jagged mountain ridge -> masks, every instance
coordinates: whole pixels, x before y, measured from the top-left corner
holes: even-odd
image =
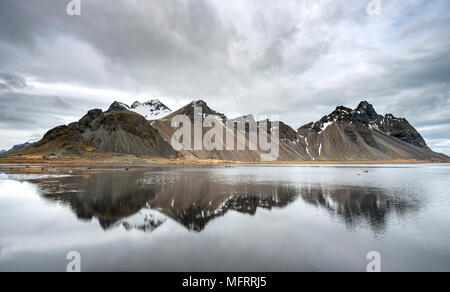
[[[446,155],[433,152],[427,145],[424,139],[405,118],[397,118],[391,114],[379,115],[370,103],[362,101],[355,110],[340,105],[330,114],[315,122],[302,126],[296,131],[286,124],[280,121],[278,128],[280,135],[280,150],[279,161],[318,161],[322,160],[339,161],[354,161],[408,159],[430,160],[435,159],[442,160],[449,159]],[[170,138],[175,131],[170,124],[171,118],[178,114],[186,114],[193,122],[194,106],[202,107],[203,115],[218,115],[224,123],[224,132],[228,131],[225,125],[225,121],[229,121],[226,116],[210,108],[205,102],[200,100],[189,104],[168,116],[162,121],[157,121],[154,126],[158,129],[166,140]],[[211,159],[249,161],[258,161],[260,152],[256,151],[197,151],[184,151],[183,156],[200,159]],[[254,121],[252,114],[242,117]],[[248,125],[246,125],[247,136],[246,145],[249,146],[248,135]],[[238,121],[240,118],[230,120],[232,121]],[[208,128],[204,128],[204,132],[208,131]],[[271,122],[268,129],[272,128]]]
[[[447,159],[445,155],[431,151],[423,138],[405,118],[397,118],[390,114],[383,116],[378,114],[367,101],[362,101],[355,110],[341,106],[337,107],[335,111],[319,120],[300,127],[297,132],[300,138],[307,144],[307,148],[313,160],[381,160],[404,159]]]
[[[226,134],[232,131],[236,141],[239,134],[236,130],[237,125],[228,129],[229,122],[240,123],[240,118],[228,119],[225,115],[210,108],[205,101],[197,100],[164,117],[150,122],[142,115],[132,112],[126,104],[114,102],[105,114],[100,110],[92,110],[77,123],[55,128],[47,133],[41,141],[14,153],[19,154],[39,153],[54,154],[58,157],[68,155],[82,155],[88,152],[117,153],[137,155],[148,155],[168,158],[183,157],[188,160],[208,159],[251,162],[261,160],[261,151],[249,150],[250,141],[247,124],[244,135],[247,150],[233,150],[229,151],[215,150],[183,150],[177,153],[169,143],[176,129],[171,126],[172,119],[177,115],[186,115],[194,122],[194,107],[200,107],[202,111],[201,122],[208,115],[218,116],[217,122],[223,128],[224,138],[223,144],[226,144]],[[370,103],[362,101],[355,110],[339,105],[335,111],[319,120],[300,127],[297,131],[281,121],[277,124],[280,135],[278,161],[357,161],[407,159],[426,160],[447,160],[448,156],[431,151],[423,138],[405,118],[395,118],[392,114],[379,115]],[[268,121],[269,140],[273,126],[272,122]],[[243,117],[254,121],[254,116],[248,115]],[[204,127],[203,135],[211,128]],[[142,105],[136,102],[132,107],[138,107]],[[156,105],[152,101],[147,104]],[[261,121],[256,124],[261,126]]]
[[[211,115],[218,117],[216,120],[219,125],[223,130],[224,139],[220,143],[222,149],[226,149],[226,136],[230,131],[234,131],[233,138],[237,141],[238,132],[233,128],[228,128],[227,126],[229,119],[223,114],[211,109],[205,101],[201,100],[197,100],[192,102],[162,119],[155,121],[152,125],[159,131],[166,141],[170,141],[176,129],[172,127],[172,119],[178,115],[186,115],[191,121],[192,125],[191,134],[192,132],[191,140],[194,141],[194,137],[195,107],[200,108],[202,113],[199,120],[203,123],[206,116]],[[244,137],[246,146],[246,150],[238,150],[234,148],[236,150],[196,150],[192,147],[193,150],[181,150],[179,154],[189,160],[208,159],[234,161],[260,161],[262,152],[257,150],[258,151],[249,150],[250,142],[247,135]],[[295,156],[281,155],[281,159],[286,160],[293,160],[301,158],[296,153]],[[203,137],[212,128],[210,127],[203,127]],[[281,151],[283,155],[285,153]]]
[[[192,123],[191,134],[192,132],[191,140],[194,141],[195,106],[196,107],[200,108],[202,113],[199,119],[202,124],[206,116],[211,115],[218,117],[217,121],[223,129],[224,136],[226,133],[226,122],[228,119],[224,114],[211,109],[205,101],[201,100],[196,100],[179,109],[163,119],[154,122],[153,126],[157,129],[166,140],[170,141],[176,130],[171,124],[174,117],[178,115],[184,115],[188,117]],[[259,159],[258,153],[255,151],[250,151],[246,150],[242,151],[220,151],[212,150],[214,151],[198,150],[181,150],[179,154],[189,160],[208,159],[224,160],[255,161]],[[203,127],[203,135],[211,129],[208,127]],[[224,149],[226,140],[224,139],[222,145]]]
[[[341,106],[337,107],[335,111],[328,115],[323,117],[320,121],[302,126],[299,130],[310,130],[317,133],[320,133],[334,123],[350,122],[353,123],[360,123],[365,127],[399,139],[405,142],[421,147],[429,149],[424,139],[409,123],[405,118],[397,118],[390,114],[383,116],[378,114],[373,107],[373,106],[366,101],[362,101],[355,110]]]

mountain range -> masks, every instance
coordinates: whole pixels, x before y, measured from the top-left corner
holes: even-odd
[[[237,134],[228,127],[230,121],[238,121],[238,119],[229,119],[223,114],[210,108],[206,102],[201,100],[194,101],[174,112],[158,100],[152,100],[145,103],[136,102],[131,106],[115,101],[105,113],[99,109],[91,110],[77,122],[50,130],[41,140],[3,156],[10,157],[40,157],[46,159],[54,159],[66,157],[82,157],[86,155],[107,154],[124,154],[143,157],[186,160],[190,161],[209,160],[256,162],[260,160],[261,151],[243,150],[222,151],[190,150],[175,151],[170,144],[171,138],[176,130],[172,125],[173,117],[182,114],[188,116],[194,122],[194,107],[202,108],[202,119],[209,115],[218,116],[217,123],[225,131],[233,131],[236,139]],[[355,109],[339,106],[328,115],[315,122],[309,123],[295,130],[283,122],[275,123],[269,121],[268,134],[271,135],[274,125],[278,124],[280,136],[278,161],[290,162],[301,161],[376,161],[409,160],[448,161],[448,156],[432,151],[418,131],[404,118],[398,118],[391,114],[382,115],[377,113],[370,103],[363,101]],[[247,127],[244,137],[247,147],[251,143]],[[245,119],[254,121],[253,115],[247,115]],[[204,127],[203,134],[211,128]],[[258,127],[264,121],[257,121]]]
[[[35,140],[30,140],[24,143],[15,145],[10,149],[8,150],[0,150],[0,155],[11,153],[18,150],[26,147],[29,146],[34,143],[38,141],[38,140],[33,139]]]

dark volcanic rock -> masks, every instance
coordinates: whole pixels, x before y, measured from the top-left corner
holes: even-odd
[[[362,101],[364,102],[361,102],[353,113],[357,120],[361,122],[365,125],[368,125],[372,123],[377,123],[382,116],[378,115],[373,106],[366,101]]]
[[[390,114],[388,114],[382,119],[378,125],[381,130],[385,133],[389,133],[390,135],[399,139],[403,141],[414,145],[429,149],[425,141],[418,131],[404,118],[397,118]]]
[[[59,156],[70,155],[81,155],[88,152],[94,152],[114,153],[138,155],[147,155],[168,158],[177,158],[177,152],[173,150],[169,143],[164,140],[156,129],[154,129],[146,119],[140,115],[129,111],[115,111],[108,113],[104,113],[98,109],[89,111],[79,122],[70,124],[67,126],[60,126],[49,131],[42,140],[25,149],[22,154],[33,153],[51,153]]]
[[[323,117],[321,120],[315,123],[310,123],[299,128],[298,132],[301,134],[310,131],[317,133],[321,133],[328,124],[333,123],[351,123],[355,127],[355,131],[359,133],[369,145],[376,147],[376,146],[370,133],[373,130],[395,137],[405,142],[428,149],[428,146],[423,138],[409,123],[405,118],[397,118],[390,114],[383,116],[378,114],[370,103],[362,101],[355,110],[341,106],[337,107],[335,111],[328,115]]]
[[[294,141],[298,140],[298,136],[296,131],[289,126],[284,123],[280,121],[279,123],[279,127],[280,139],[285,139],[287,140]]]
[[[363,100],[355,110],[341,106],[337,107],[335,111],[316,122],[307,124],[299,128],[297,133],[307,145],[308,152],[312,154],[313,159],[348,160],[388,160],[397,158],[418,159],[426,159],[433,158],[445,160],[445,156],[431,151],[423,138],[405,118],[397,118],[390,114],[380,116],[369,102]]]
[[[116,101],[109,107],[109,109],[105,112],[108,113],[116,111],[126,111],[130,110],[130,107],[127,105],[123,103]]]
[[[298,135],[296,131],[286,124],[284,122],[278,121],[279,140],[283,140],[296,141],[298,140]],[[276,127],[274,122],[267,120],[265,120],[265,124],[263,125],[261,121],[257,123],[258,127],[264,127],[268,134],[272,134],[273,131],[275,127]]]
[[[388,114],[384,116],[380,115],[374,110],[373,106],[366,101],[362,101],[354,112],[357,119],[365,125],[370,127],[372,129],[379,131],[383,133],[397,138],[405,142],[421,147],[428,149],[428,147],[424,139],[418,132],[406,119],[402,118],[395,118],[392,114]]]

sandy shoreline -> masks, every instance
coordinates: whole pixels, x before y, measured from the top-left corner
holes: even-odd
[[[403,159],[376,161],[287,161],[265,162],[232,161],[216,160],[211,159],[203,160],[165,159],[150,157],[140,157],[124,155],[119,156],[87,157],[70,157],[63,159],[59,159],[51,160],[40,157],[6,157],[0,158],[0,166],[17,165],[28,166],[39,165],[72,166],[134,166],[170,165],[258,165],[362,165],[401,164],[418,164],[441,163],[450,163],[450,161],[434,160],[409,160]]]

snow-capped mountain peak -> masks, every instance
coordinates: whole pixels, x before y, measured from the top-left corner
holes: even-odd
[[[157,99],[155,99],[142,103],[138,101],[134,102],[131,106],[117,101],[112,104],[109,109],[108,112],[114,111],[118,111],[127,110],[135,112],[143,116],[149,120],[155,120],[160,119],[168,115],[173,112],[169,108]]]
[[[130,110],[130,107],[128,105],[121,102],[116,101],[114,102],[113,102],[107,111],[108,112],[119,111]]]
[[[136,108],[142,105],[142,103],[138,101],[135,101],[131,106],[131,108]]]
[[[166,116],[172,112],[169,108],[157,99],[142,103],[141,103],[137,101],[131,106],[131,110],[142,115],[143,116],[147,119],[154,120],[162,118]]]

